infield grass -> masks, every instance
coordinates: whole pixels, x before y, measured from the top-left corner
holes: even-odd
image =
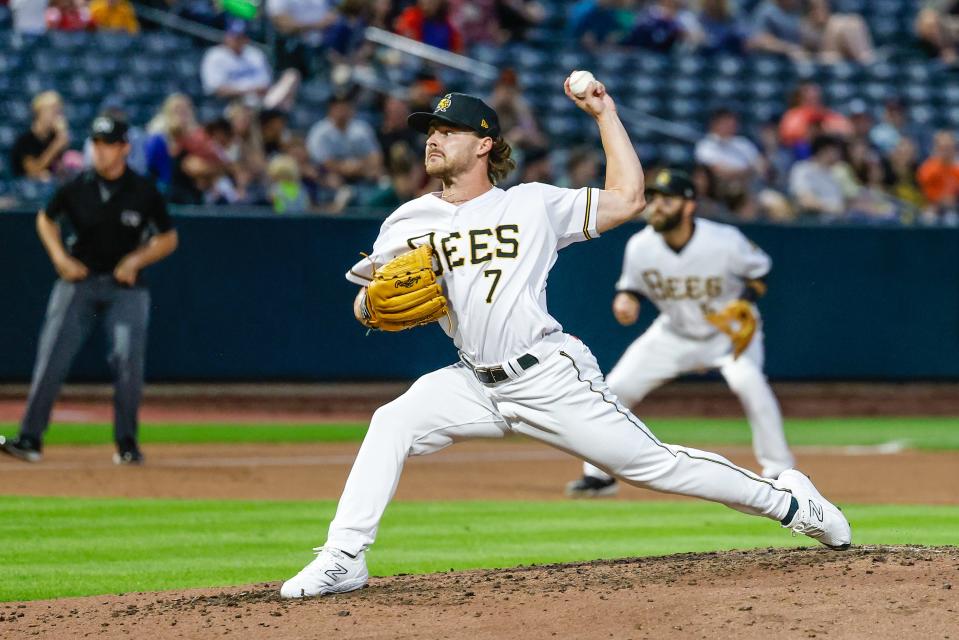
[[[311,559],[310,548],[324,541],[326,526],[335,509],[332,501],[306,502],[0,497],[0,544],[5,553],[0,568],[0,600],[7,601],[194,587],[215,587],[281,580],[291,576]],[[715,504],[683,502],[396,502],[388,509],[376,544],[367,556],[373,575],[517,566],[523,564],[774,546],[816,546],[808,537],[793,537],[774,522],[747,516]],[[856,544],[910,544],[941,545],[959,543],[959,506],[929,506],[842,505],[853,524]]]
[[[959,450],[959,417],[864,417],[857,418],[793,419],[786,421],[787,438],[793,446],[834,446],[875,445],[896,442],[912,448],[931,450]],[[144,444],[157,443],[248,443],[351,442],[360,441],[366,433],[366,425],[358,423],[284,424],[151,423],[141,426],[141,439]],[[744,419],[674,418],[651,418],[645,422],[663,442],[682,444],[749,445],[751,441],[750,429]],[[53,424],[47,435],[46,444],[107,444],[112,442],[112,428],[105,424]],[[16,435],[16,424],[0,422],[0,434],[8,436]]]

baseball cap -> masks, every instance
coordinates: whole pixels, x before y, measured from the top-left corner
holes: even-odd
[[[658,173],[652,183],[646,185],[647,200],[650,194],[655,193],[671,196],[678,196],[687,199],[694,199],[696,196],[695,187],[691,179],[685,172],[669,169],[664,169]]]
[[[128,126],[126,122],[110,115],[100,115],[92,121],[90,137],[94,140],[99,140],[109,143],[126,142],[127,138]]]
[[[497,114],[493,109],[480,99],[466,94],[458,93],[449,93],[441,98],[432,112],[415,112],[408,117],[408,125],[413,129],[422,133],[428,133],[431,123],[435,120],[449,125],[471,129],[484,136],[495,138],[500,137],[500,128]]]
[[[243,20],[235,18],[228,21],[225,31],[230,35],[245,35],[247,31],[247,23]]]

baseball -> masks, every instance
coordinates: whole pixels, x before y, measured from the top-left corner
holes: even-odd
[[[576,96],[580,98],[585,97],[589,84],[596,79],[590,71],[582,70],[576,70],[569,77],[569,83],[570,91]]]

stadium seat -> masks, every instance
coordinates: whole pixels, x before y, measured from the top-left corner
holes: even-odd
[[[162,62],[162,57],[174,52],[189,48],[188,41],[174,34],[161,32],[145,33],[140,36],[139,44],[144,50],[153,54],[158,54],[158,60]]]
[[[4,149],[5,151],[10,149],[13,145],[20,132],[17,128],[12,126],[0,125],[0,148]]]
[[[79,65],[85,74],[94,77],[111,77],[115,76],[123,70],[125,62],[122,57],[115,55],[107,54],[97,51],[91,51],[79,56]]]
[[[99,31],[95,33],[94,44],[99,51],[115,55],[127,53],[132,48],[137,41],[134,37],[124,32],[114,31]]]
[[[64,31],[50,30],[47,34],[47,41],[52,49],[65,52],[76,52],[88,48],[92,39],[91,33],[80,31]]]

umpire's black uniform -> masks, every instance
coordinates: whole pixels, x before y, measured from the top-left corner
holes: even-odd
[[[115,271],[122,261],[148,243],[152,233],[164,234],[174,229],[164,201],[153,182],[136,174],[125,165],[126,153],[118,154],[114,151],[114,171],[120,175],[111,180],[104,177],[99,167],[88,170],[56,191],[41,215],[53,222],[68,220],[75,234],[67,243],[69,255],[83,265],[74,265],[86,277],[72,281],[62,278],[54,284],[41,334],[28,402],[17,439],[0,445],[4,452],[27,461],[38,461],[53,405],[72,362],[98,320],[103,321],[110,346],[108,360],[115,374],[115,438],[119,454],[113,459],[119,463],[138,463],[142,461],[137,439],[139,406],[142,391],[150,300],[149,292],[139,275],[132,285],[119,283]],[[94,121],[93,138],[116,150],[126,144],[126,126],[123,122],[101,117]]]

